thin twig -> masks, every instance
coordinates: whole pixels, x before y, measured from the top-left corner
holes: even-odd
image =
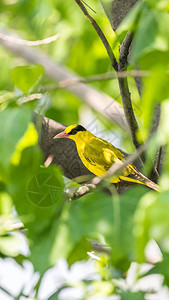
[[[96,13],[96,11],[88,5],[85,1],[81,0],[87,7],[95,13]]]
[[[150,129],[148,139],[149,139],[154,135],[157,130],[159,125],[161,112],[161,108],[160,103],[157,103],[155,106]],[[156,182],[158,180],[159,174],[160,161],[161,161],[162,148],[159,148],[154,158],[152,156],[152,159],[154,159],[154,164],[151,171],[150,176],[149,174],[150,179]]]
[[[21,222],[17,223],[9,224],[6,224],[6,230],[12,232],[10,231],[20,230],[24,228],[24,224]]]
[[[0,290],[2,290],[4,292],[13,299],[13,295],[7,290],[3,287],[1,286],[0,285]]]
[[[55,35],[41,40],[31,41],[26,40],[18,38],[17,38],[13,36],[8,35],[1,32],[0,33],[0,38],[3,40],[13,42],[17,44],[25,45],[30,47],[31,46],[37,46],[41,45],[48,44],[55,41],[59,38],[60,35],[59,34],[55,34]]]
[[[124,111],[130,131],[132,140],[134,145],[136,149],[138,149],[142,143],[138,142],[136,135],[138,133],[139,129],[137,121],[135,117],[132,105],[131,99],[127,78],[118,78],[121,96],[123,104]],[[118,71],[121,71],[125,69],[128,63],[127,57],[128,57],[129,50],[132,40],[133,36],[132,33],[129,33],[124,40],[120,48],[119,59]],[[141,154],[143,161],[143,151]]]
[[[18,101],[19,104],[28,103],[26,102],[32,101],[36,99],[38,99],[38,100],[42,98],[43,96],[43,94],[39,93],[34,93],[36,94],[32,94],[28,96],[20,98]]]
[[[131,70],[132,71],[128,71],[116,72],[117,73],[112,72],[96,75],[91,76],[84,78],[74,78],[66,80],[61,81],[57,84],[46,86],[39,89],[38,92],[42,93],[47,91],[54,90],[62,88],[66,88],[70,86],[75,85],[79,83],[88,83],[92,82],[103,81],[120,78],[124,78],[129,76],[142,77],[149,77],[150,75],[151,74],[147,71],[143,71]]]
[[[129,127],[132,140],[135,147],[137,149],[139,148],[140,144],[137,140],[136,135],[139,129],[138,124],[135,117],[131,101],[131,98],[129,90],[128,83],[126,78],[118,78],[118,79],[120,90],[123,106],[127,122]]]
[[[110,45],[105,35],[95,20],[91,17],[83,3],[79,0],[75,0],[75,1],[80,8],[84,14],[88,19],[97,33],[101,40],[105,48],[110,59],[112,65],[115,71],[118,71],[118,64],[116,59],[114,55]]]
[[[157,172],[159,174],[160,165],[161,163],[162,151],[163,147],[160,147],[158,153],[157,152],[157,157],[155,163],[154,168]]]
[[[24,224],[21,222],[17,222],[17,223],[11,219],[6,218],[3,216],[1,216],[0,219],[0,224],[2,228],[5,232],[10,232],[18,230],[20,230],[24,229]]]

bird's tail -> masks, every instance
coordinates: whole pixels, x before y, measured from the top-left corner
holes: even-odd
[[[138,183],[145,185],[150,188],[157,191],[160,191],[160,189],[158,185],[149,179],[141,173],[137,171],[135,167],[131,165],[129,165],[129,167],[132,172],[132,174],[134,178],[124,176],[120,176],[119,175],[120,179],[127,181]]]

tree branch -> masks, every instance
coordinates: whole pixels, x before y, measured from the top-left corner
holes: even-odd
[[[150,176],[149,176],[152,180],[156,182],[158,179],[161,167],[161,166],[163,155],[162,156],[163,151],[163,147],[160,147],[156,154],[156,157],[152,158],[152,161],[154,158],[154,165],[151,172]],[[149,135],[148,139],[150,139],[152,135],[156,132],[159,125],[160,118],[161,112],[161,107],[160,103],[157,103],[155,107],[153,116],[152,120],[152,124]]]
[[[34,117],[33,117],[36,128],[38,132],[39,138],[39,144],[44,154],[44,162],[49,158],[51,164],[52,163],[60,166],[65,176],[71,179],[75,179],[76,182],[89,182],[90,179],[96,176],[90,172],[83,164],[79,157],[75,144],[71,139],[53,139],[54,136],[64,130],[66,126],[57,122],[42,116],[38,114],[34,113]],[[138,158],[138,152],[135,157],[136,161],[135,162],[135,166],[139,168],[139,162]],[[94,188],[92,181],[91,184],[93,185],[88,185],[87,188],[84,188],[85,191],[88,191]],[[71,194],[70,198],[76,196],[77,198],[76,190],[74,191],[70,191],[69,195]],[[122,190],[124,190],[124,184],[123,182],[119,184],[122,186]],[[127,187],[131,184],[127,183]],[[119,188],[117,192],[121,191]],[[82,190],[78,192],[83,192]]]
[[[128,57],[129,51],[133,38],[133,33],[131,32],[129,32],[124,39],[120,47],[119,56],[119,57],[118,71],[122,71],[127,68],[128,62]]]
[[[59,34],[56,34],[47,38],[41,40],[31,41],[26,40],[14,37],[15,36],[9,36],[1,32],[0,33],[0,39],[4,40],[8,40],[8,41],[10,40],[13,44],[13,42],[18,44],[29,46],[29,47],[42,45],[47,44],[48,44],[55,41],[59,38]]]
[[[122,71],[126,68],[128,61],[127,63],[127,58],[129,53],[129,49],[132,41],[133,35],[131,32],[127,35],[122,44],[120,48],[119,61],[119,65],[117,62],[109,44],[104,34],[98,25],[93,18],[92,18],[83,4],[80,0],[75,0],[75,1],[78,5],[84,14],[88,19],[94,28],[101,40],[106,49],[112,65],[116,72],[121,71]],[[137,141],[136,134],[139,129],[134,113],[131,101],[130,93],[129,91],[127,79],[118,78],[120,90],[121,95],[123,104],[124,111],[126,118],[130,131],[132,140],[135,147],[137,150],[141,144]]]
[[[66,80],[61,81],[57,84],[45,86],[40,88],[37,92],[42,93],[48,91],[57,89],[66,88],[70,86],[75,85],[79,83],[88,83],[92,82],[103,81],[120,78],[125,78],[129,76],[138,78],[143,77],[148,77],[151,75],[150,72],[146,71],[133,70],[129,71],[124,71],[113,73],[115,72],[111,72],[100,74],[95,75],[84,78],[74,78]]]
[[[158,175],[159,176],[161,169],[161,162],[163,154],[163,147],[160,147],[157,153],[155,163],[154,168],[156,171]],[[154,179],[157,180],[157,177]]]
[[[111,23],[114,31],[115,31],[124,18],[130,10],[135,4],[138,0],[115,0],[113,1],[109,1],[113,3],[111,3],[111,7],[108,8],[111,10],[111,14],[110,19],[111,17]]]
[[[148,143],[141,145],[137,152],[134,153],[127,157],[123,163],[123,164],[119,165],[118,163],[114,163],[105,174],[101,177],[96,176],[92,179],[90,175],[86,176],[85,175],[87,183],[86,183],[79,188],[75,187],[71,188],[66,191],[66,195],[69,199],[73,200],[77,198],[79,198],[90,192],[99,186],[103,189],[107,189],[104,191],[108,192],[108,188],[113,184],[107,180],[113,176],[111,175],[117,176],[122,173],[125,168],[130,164],[137,161],[139,157],[145,150],[148,145]],[[132,185],[132,187],[135,183],[130,182],[122,183],[124,182],[119,182],[118,187],[118,191],[119,193],[123,192],[125,188]],[[80,177],[79,180],[80,182]],[[83,181],[82,179],[81,182]]]
[[[56,122],[41,115],[34,113],[34,117],[33,117],[36,128],[38,132],[39,138],[39,144],[44,154],[44,162],[51,156],[51,162],[60,166],[65,176],[71,179],[79,176],[84,175],[91,174],[89,170],[87,170],[81,161],[77,153],[75,144],[72,140],[68,139],[53,139],[54,136],[64,130],[65,130],[66,126],[60,123]]]
[[[135,117],[132,105],[131,99],[127,78],[118,78],[121,96],[123,104],[124,111],[130,131],[132,140],[135,147],[137,149],[139,148],[141,143],[138,142],[137,139],[136,135],[139,130],[138,124]],[[133,35],[132,33],[128,33],[121,46],[120,47],[119,60],[118,71],[120,71],[124,70],[127,66],[128,62],[127,60],[130,46],[132,41]],[[142,154],[142,158],[143,160],[143,156]]]
[[[97,89],[87,85],[79,83],[79,84],[67,87],[67,90],[73,93],[77,97],[86,103],[95,110],[106,117],[113,122],[117,124],[122,128],[127,131],[129,131],[128,125],[125,118],[124,114],[123,109],[116,101],[109,96],[97,90]],[[39,50],[30,48],[23,45],[20,45],[9,39],[4,39],[6,40],[0,38],[0,44],[4,47],[10,51],[15,55],[20,57],[31,63],[38,64],[42,65],[44,68],[47,76],[57,82],[65,80],[69,80],[73,78],[78,77],[75,73],[59,65],[55,62],[49,57]],[[13,36],[9,31],[7,32],[1,29],[0,32],[4,33],[8,36]]]
[[[116,72],[117,70],[118,72],[118,64],[116,59],[114,55],[110,45],[106,37],[101,29],[98,25],[96,21],[91,17],[83,3],[79,0],[75,0],[75,1],[80,8],[84,14],[88,19],[94,28],[101,40],[106,50],[111,62],[111,64]]]

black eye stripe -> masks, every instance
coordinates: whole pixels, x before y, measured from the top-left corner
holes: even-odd
[[[76,127],[71,130],[68,134],[70,135],[74,135],[79,131],[86,131],[86,130],[83,126],[79,125],[76,126]]]
[[[78,132],[76,131],[78,130],[75,129],[71,130],[72,131],[68,134],[74,135]]]
[[[86,131],[86,130],[83,126],[79,125],[75,128],[77,131]]]

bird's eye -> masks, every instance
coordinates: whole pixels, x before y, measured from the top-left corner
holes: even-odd
[[[74,130],[73,128],[72,133],[74,136],[77,132],[77,130],[75,129]]]

